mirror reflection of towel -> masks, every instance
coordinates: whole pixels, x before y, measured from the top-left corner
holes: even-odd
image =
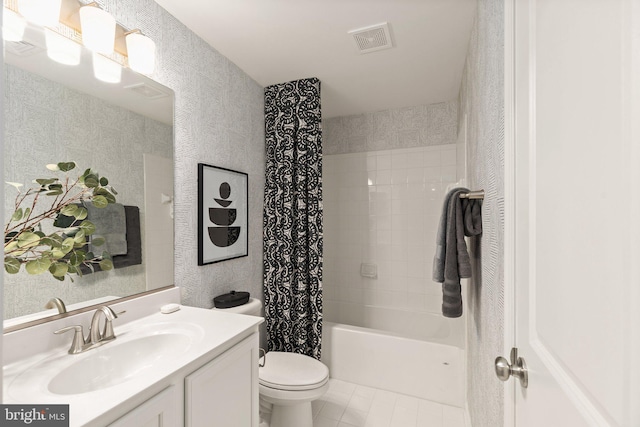
[[[88,250],[99,256],[103,251],[107,251],[111,256],[120,255],[125,255],[127,251],[126,220],[125,209],[123,205],[118,203],[109,204],[103,208],[97,208],[90,203],[83,203],[88,212],[87,219],[96,226],[96,230],[89,241]],[[105,244],[99,246],[95,246],[91,243],[95,237],[101,237],[105,239]]]
[[[138,206],[129,206],[125,205],[126,223],[127,251],[127,255],[118,255],[112,256],[113,268],[116,269],[142,264],[141,236],[140,221],[140,214]],[[82,274],[90,274],[101,270],[100,265],[94,264],[92,269],[83,265],[81,267]]]

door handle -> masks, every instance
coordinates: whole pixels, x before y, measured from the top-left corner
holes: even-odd
[[[495,359],[495,371],[498,378],[502,381],[507,381],[512,376],[519,378],[522,388],[528,388],[528,370],[524,358],[518,356],[518,348],[512,348],[510,356],[511,362],[510,364],[504,357],[499,357]]]

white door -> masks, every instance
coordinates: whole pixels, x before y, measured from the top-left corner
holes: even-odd
[[[529,369],[529,384],[527,390],[511,379],[507,387],[515,387],[515,425],[519,427],[640,426],[640,187],[640,0],[514,0],[515,10],[515,133],[514,158],[507,157],[507,171],[514,169],[515,288],[516,344]]]

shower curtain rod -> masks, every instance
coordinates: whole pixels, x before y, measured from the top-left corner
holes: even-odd
[[[459,195],[460,198],[475,199],[484,199],[484,190],[479,190],[477,191],[471,191],[468,193],[464,193]]]

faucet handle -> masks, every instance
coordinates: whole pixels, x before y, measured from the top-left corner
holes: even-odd
[[[83,327],[80,325],[75,325],[62,328],[58,330],[54,331],[54,334],[61,334],[73,330],[75,331],[71,346],[68,352],[70,354],[74,354],[81,353],[84,349],[85,342],[84,338]]]

